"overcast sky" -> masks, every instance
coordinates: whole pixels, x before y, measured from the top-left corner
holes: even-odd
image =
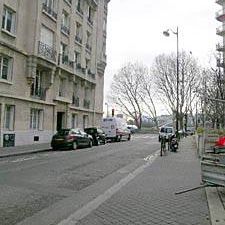
[[[168,37],[163,36],[162,32],[171,27],[175,32],[177,25],[179,28],[179,46],[180,50],[191,51],[194,57],[198,58],[202,65],[208,65],[211,55],[216,52],[216,43],[222,39],[216,34],[216,28],[222,25],[215,18],[215,13],[222,8],[212,0],[124,0],[111,0],[108,6],[107,39],[107,67],[105,73],[105,96],[108,94],[113,76],[122,65],[129,61],[139,61],[150,67],[155,57],[162,53],[167,53],[176,52],[176,35],[172,35]],[[105,102],[108,100],[105,98]]]

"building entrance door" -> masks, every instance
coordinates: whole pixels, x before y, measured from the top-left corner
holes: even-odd
[[[63,112],[57,112],[57,131],[63,128],[64,128],[64,117],[65,113]]]

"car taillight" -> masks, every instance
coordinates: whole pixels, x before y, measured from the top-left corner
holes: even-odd
[[[75,137],[76,136],[69,135],[67,137],[66,135],[66,140],[72,140],[73,139],[74,141]]]

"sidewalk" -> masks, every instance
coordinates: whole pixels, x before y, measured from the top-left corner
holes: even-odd
[[[175,225],[224,225],[225,221],[224,198],[225,192],[224,188],[202,188],[181,194],[176,195],[175,193],[181,191],[197,187],[201,185],[201,177],[200,164],[196,152],[195,144],[192,137],[181,139],[180,150],[176,153],[169,152],[167,156],[159,157],[148,167],[132,181],[122,188],[110,198],[89,214],[75,223],[78,225],[89,225],[112,224],[122,225],[126,224],[139,225],[164,225],[168,224]]]
[[[34,153],[47,151],[51,150],[51,148],[50,143],[42,143],[44,144],[39,144],[27,145],[12,147],[0,147],[0,158],[8,157],[13,156],[23,155],[30,154]]]

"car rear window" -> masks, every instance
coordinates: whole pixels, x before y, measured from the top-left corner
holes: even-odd
[[[168,133],[172,133],[172,128],[167,128],[165,132]]]
[[[70,131],[71,130],[59,130],[57,133],[57,135],[64,136],[64,135],[68,135]]]

